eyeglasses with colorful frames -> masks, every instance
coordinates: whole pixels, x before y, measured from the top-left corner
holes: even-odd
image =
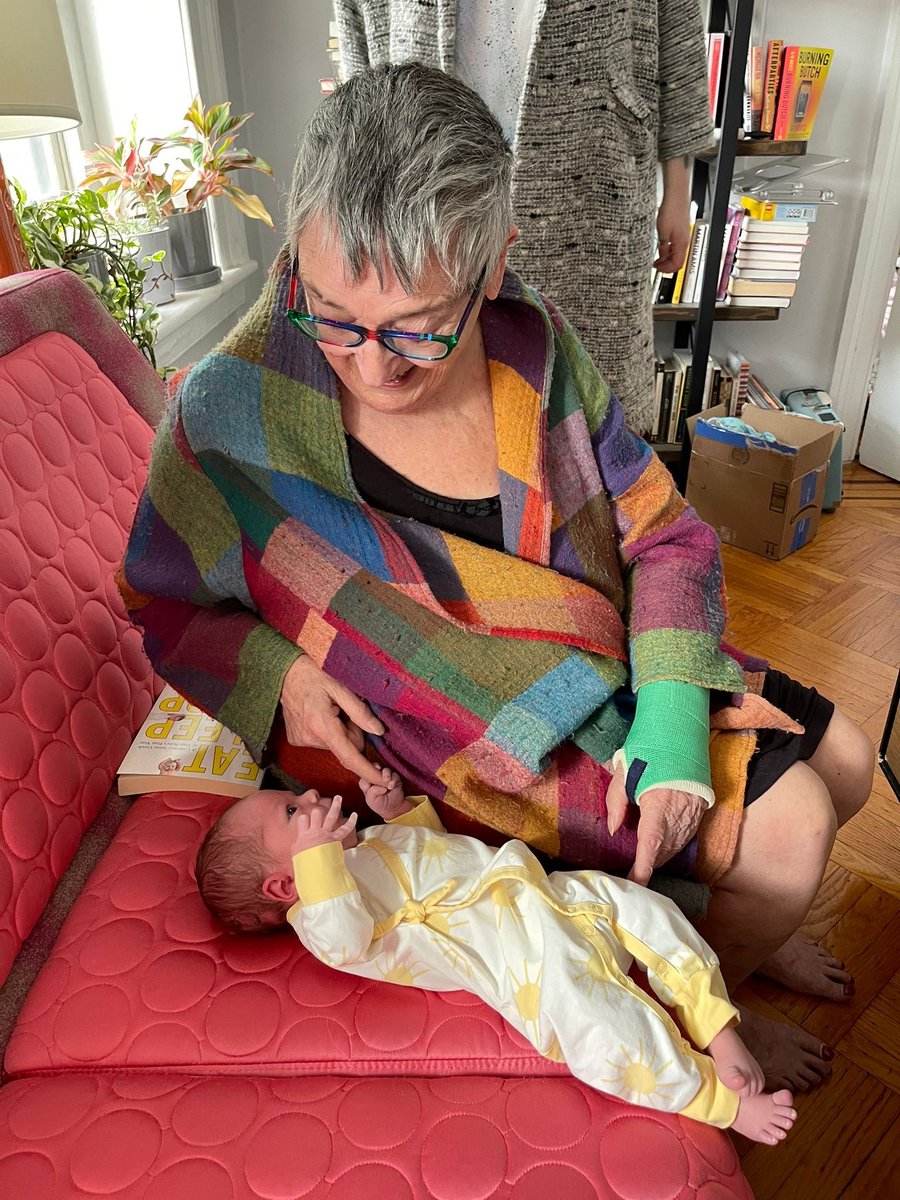
[[[483,285],[486,269],[481,272],[455,332],[451,334],[419,333],[386,329],[373,330],[359,325],[321,318],[295,308],[298,285],[297,264],[295,260],[292,269],[286,312],[287,319],[312,340],[340,349],[354,349],[369,341],[376,340],[389,351],[401,357],[417,361],[439,361],[448,357],[457,345]]]

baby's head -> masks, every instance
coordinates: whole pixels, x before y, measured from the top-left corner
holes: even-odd
[[[208,908],[229,929],[236,932],[266,932],[285,925],[287,911],[297,898],[292,862],[296,837],[295,816],[317,807],[327,810],[332,802],[311,788],[299,796],[287,791],[264,790],[250,794],[227,809],[209,831],[198,852],[196,863],[196,878],[201,895]]]

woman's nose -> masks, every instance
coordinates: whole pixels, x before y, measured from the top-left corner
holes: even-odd
[[[405,371],[405,365],[402,359],[385,348],[376,339],[366,342],[356,350],[356,366],[362,382],[368,386],[382,386]]]

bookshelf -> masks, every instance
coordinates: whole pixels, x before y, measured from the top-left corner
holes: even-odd
[[[802,142],[738,141],[738,131],[742,124],[744,76],[749,48],[754,0],[711,0],[708,26],[709,32],[726,32],[728,36],[720,136],[715,152],[695,159],[692,192],[692,198],[709,223],[709,246],[718,248],[723,243],[735,161],[738,156],[772,154],[804,154],[806,147]],[[698,302],[691,305],[662,305],[654,307],[654,319],[676,323],[674,348],[692,348],[693,366],[690,394],[686,398],[686,415],[692,416],[701,410],[713,328],[716,320],[776,320],[781,310],[774,308],[741,307],[737,309],[716,303],[719,259],[717,254],[709,253],[701,281]],[[684,444],[655,444],[654,449],[667,462],[681,488],[687,479],[689,444],[686,434]]]

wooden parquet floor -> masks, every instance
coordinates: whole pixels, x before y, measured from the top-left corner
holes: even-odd
[[[799,1119],[790,1138],[776,1149],[743,1144],[742,1162],[757,1200],[880,1200],[900,1195],[900,806],[879,768],[870,801],[865,810],[839,832],[824,883],[803,930],[845,961],[856,978],[856,994],[848,1003],[821,1002],[792,994],[756,976],[736,992],[738,1000],[761,1012],[796,1023],[835,1048],[834,1073],[827,1085],[797,1099]],[[727,547],[723,549],[730,606],[729,636],[734,643],[767,657],[773,664],[827,694],[879,743],[900,663],[900,485],[855,464],[845,469],[845,499],[834,514],[824,516],[816,540],[808,547],[778,563]]]

